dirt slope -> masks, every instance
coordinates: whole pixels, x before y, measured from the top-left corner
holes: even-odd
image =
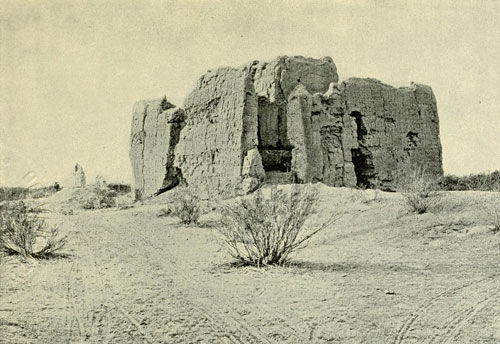
[[[264,269],[228,267],[230,260],[218,241],[212,226],[213,214],[206,215],[199,227],[180,226],[174,217],[156,217],[163,205],[153,200],[126,210],[76,211],[74,215],[50,214],[50,220],[71,237],[67,251],[72,256],[55,260],[22,262],[17,257],[4,257],[0,267],[0,343],[347,343],[500,343],[500,234],[492,232],[483,210],[499,193],[459,192],[443,194],[440,204],[431,214],[415,215],[407,214],[400,194],[321,187],[321,213],[334,210],[345,212],[337,222],[313,239],[308,247],[300,252],[290,266]]]

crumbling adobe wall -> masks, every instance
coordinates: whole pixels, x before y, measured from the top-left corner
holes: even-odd
[[[240,69],[226,67],[210,71],[200,78],[195,89],[185,101],[184,108],[187,116],[186,125],[181,134],[180,141],[175,150],[175,166],[181,170],[185,181],[199,196],[204,198],[213,195],[232,195],[242,182],[242,166],[246,153],[257,146],[257,99],[253,90],[251,75],[251,64]],[[257,184],[262,181],[258,179]]]
[[[86,179],[84,171],[81,165],[77,164],[75,165],[74,176],[74,186],[77,187],[85,187],[86,183]]]
[[[265,167],[269,167],[273,170],[287,169],[280,164],[288,155],[291,162],[293,147],[287,139],[287,97],[297,84],[302,84],[313,92],[327,90],[330,83],[338,80],[335,66],[330,57],[319,60],[300,57],[280,57],[269,63],[252,62],[239,68],[224,67],[207,73],[200,78],[195,89],[186,100],[184,106],[187,117],[186,126],[181,133],[181,137],[175,152],[175,166],[181,170],[185,182],[201,197],[220,195],[226,196],[254,191],[266,178]]]
[[[331,84],[329,90],[324,94],[311,94],[303,87],[297,86],[289,100],[289,117],[296,118],[291,122],[303,126],[305,135],[298,137],[295,146],[301,149],[295,168],[302,183],[320,181],[328,185],[341,186],[357,186],[363,188],[379,188],[393,191],[398,174],[404,174],[418,167],[424,168],[427,174],[438,176],[442,175],[442,162],[436,101],[431,88],[423,85],[413,84],[409,87],[397,89],[374,79],[351,78],[339,84]],[[302,123],[298,120],[302,116]]]
[[[264,183],[293,183],[320,182],[335,186],[358,186],[364,188],[394,189],[395,179],[399,173],[405,174],[417,164],[431,174],[442,175],[441,150],[436,100],[430,87],[414,84],[407,88],[394,88],[373,79],[349,79],[339,84],[336,66],[331,58],[314,59],[301,57],[280,57],[268,63],[255,61],[238,68],[223,67],[208,72],[199,79],[195,89],[186,99],[183,110],[174,108],[166,99],[150,102],[139,102],[135,107],[132,128],[131,156],[138,198],[147,197],[182,183],[187,185],[202,197],[227,196],[251,192]]]
[[[302,181],[301,165],[307,164],[308,168],[314,168],[311,164],[315,158],[311,156],[308,162],[304,158],[302,141],[307,141],[311,139],[308,124],[304,128],[300,116],[296,117],[289,107],[289,100],[292,93],[298,87],[309,93],[326,92],[330,84],[338,81],[338,76],[335,64],[329,56],[321,59],[316,59],[300,57],[280,57],[269,63],[260,63],[255,65],[254,82],[256,92],[259,98],[258,114],[259,144],[258,148],[262,156],[263,164],[268,179],[286,180],[290,182]]]
[[[148,101],[140,101],[134,104],[131,134],[130,158],[133,170],[135,186],[136,199],[141,199],[155,195],[178,185],[182,177],[179,170],[173,166],[175,146],[178,142],[180,133],[184,125],[185,115],[182,109],[177,108],[164,97],[159,99]]]
[[[352,158],[357,179],[357,185],[364,188],[377,188],[393,190],[395,186],[395,181],[399,174],[403,175],[419,167],[424,169],[427,174],[438,176],[442,176],[443,172],[442,167],[441,145],[439,135],[439,123],[435,96],[430,87],[413,83],[409,87],[395,88],[374,79],[361,79],[353,78],[345,81],[339,86],[344,104],[343,115],[352,117],[356,125],[358,147],[351,148]]]

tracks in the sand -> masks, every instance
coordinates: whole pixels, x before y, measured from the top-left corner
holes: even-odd
[[[393,344],[410,343],[415,342],[415,340],[428,344],[443,344],[456,342],[461,330],[479,313],[483,310],[493,301],[497,298],[500,293],[500,274],[495,274],[446,290],[430,299],[418,308],[414,312],[399,329]],[[432,325],[431,334],[419,337],[411,334]]]

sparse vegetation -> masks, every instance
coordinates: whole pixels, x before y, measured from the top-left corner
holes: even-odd
[[[115,183],[111,183],[107,184],[108,188],[116,192],[118,194],[116,195],[121,195],[126,194],[131,192],[131,186],[127,184]]]
[[[13,201],[25,199],[29,197],[35,198],[40,198],[49,196],[57,191],[54,186],[50,186],[46,187],[31,188],[19,187],[0,187],[0,202],[5,201]]]
[[[4,187],[0,188],[0,201],[11,201],[18,200],[26,198],[30,194],[30,190],[29,188],[17,187]]]
[[[200,200],[194,195],[186,188],[180,188],[176,190],[174,198],[175,199],[172,211],[172,214],[180,219],[183,224],[198,223],[199,218],[201,214]]]
[[[499,232],[500,230],[500,198],[498,198],[494,203],[487,208],[487,216],[488,220],[493,227],[493,231],[495,232]]]
[[[414,212],[418,214],[422,214],[427,212],[438,203],[437,182],[436,178],[434,176],[430,175],[422,168],[416,168],[411,172],[406,174],[398,179],[398,191],[402,193],[411,212]]]
[[[442,190],[451,191],[464,191],[468,190],[481,191],[500,191],[500,170],[489,173],[471,174],[467,176],[460,177],[453,175],[446,175],[440,180],[439,185]]]
[[[61,250],[66,245],[66,237],[59,237],[57,227],[49,227],[44,219],[39,217],[37,214],[31,212],[22,200],[18,202],[8,202],[2,205],[0,209],[0,241],[1,249],[9,254],[17,254],[25,257],[42,258],[48,258],[55,255],[57,251]]]
[[[296,186],[295,185],[289,193],[274,186],[267,190],[260,190],[250,197],[240,199],[236,205],[230,206],[221,206],[221,219],[217,227],[232,256],[243,264],[259,266],[268,265],[279,265],[287,261],[291,253],[305,247],[311,237],[333,222],[334,216],[321,225],[313,226],[309,220],[318,201],[316,192]],[[270,192],[266,196],[266,191]]]
[[[107,187],[93,187],[89,198],[83,201],[82,208],[90,210],[96,209],[100,209],[109,208],[115,206],[116,202],[115,197],[116,199],[117,193],[113,190],[112,190]]]

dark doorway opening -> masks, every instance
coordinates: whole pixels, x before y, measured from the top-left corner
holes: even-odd
[[[374,179],[375,181],[375,173],[373,165],[370,154],[363,148],[353,149],[351,151],[357,182],[357,186],[363,189],[375,188]]]
[[[364,122],[362,114],[357,111],[353,111],[350,115],[355,118],[358,144],[358,148],[351,150],[352,160],[357,181],[357,186],[364,189],[373,188],[375,187],[376,175],[373,163],[373,157],[372,153],[368,148],[366,142],[368,131]]]
[[[272,149],[260,149],[261,156],[264,169],[266,171],[289,172],[291,168],[292,154],[292,150],[290,149],[270,148]]]
[[[269,103],[266,97],[260,97],[258,111],[258,139],[259,143],[258,148],[262,158],[263,167],[265,171],[285,172],[289,172],[291,168],[292,154],[293,147],[290,144],[287,137],[287,129],[286,108],[273,103]]]

